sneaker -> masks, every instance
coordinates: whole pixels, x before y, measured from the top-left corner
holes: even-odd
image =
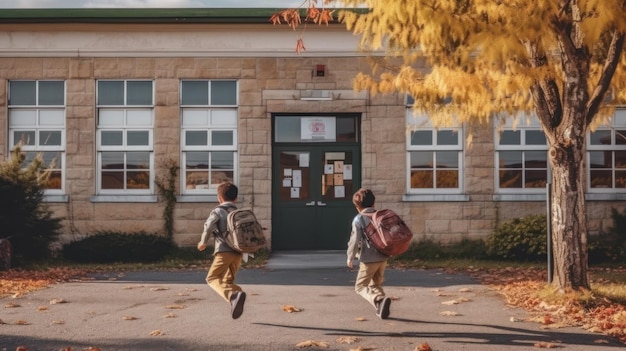
[[[237,319],[238,318],[242,315],[246,296],[245,292],[241,291],[234,292],[231,298],[231,315],[233,319]]]
[[[384,297],[377,305],[377,316],[382,319],[386,319],[389,317],[391,300],[389,297]]]

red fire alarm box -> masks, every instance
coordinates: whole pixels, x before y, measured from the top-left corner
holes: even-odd
[[[325,65],[319,64],[317,66],[316,64],[315,74],[316,76],[321,77],[325,76]]]

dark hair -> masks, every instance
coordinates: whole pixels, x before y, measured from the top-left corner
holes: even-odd
[[[352,201],[354,205],[363,208],[371,207],[374,205],[375,201],[375,197],[372,191],[368,189],[362,188],[361,187],[353,196],[353,197]]]
[[[219,185],[217,189],[217,194],[227,201],[233,201],[237,198],[238,194],[238,188],[233,183],[229,182],[224,182]]]

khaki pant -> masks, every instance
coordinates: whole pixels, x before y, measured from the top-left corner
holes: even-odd
[[[230,302],[230,298],[233,292],[243,290],[239,286],[234,283],[236,275],[241,265],[242,258],[242,254],[233,252],[219,252],[214,255],[213,261],[206,278],[206,281],[210,287],[228,302]]]
[[[360,295],[376,308],[376,302],[385,296],[382,286],[384,279],[384,272],[387,264],[387,260],[379,262],[366,263],[360,262],[359,265],[359,271],[356,279],[355,288],[356,293]]]

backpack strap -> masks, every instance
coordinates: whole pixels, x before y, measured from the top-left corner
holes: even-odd
[[[225,238],[228,233],[228,224],[227,220],[228,216],[229,213],[237,208],[236,206],[229,204],[225,205],[217,205],[219,206],[215,207],[221,211],[220,220],[218,227],[219,233],[214,233],[214,235],[219,235],[222,239],[226,239]],[[224,231],[221,230],[221,228],[224,228]]]

